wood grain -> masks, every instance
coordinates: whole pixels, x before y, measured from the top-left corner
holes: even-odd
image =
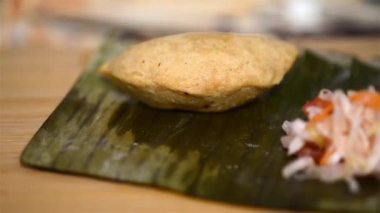
[[[23,167],[19,164],[19,158],[22,150],[35,132],[60,101],[72,85],[82,69],[83,65],[80,60],[81,54],[77,52],[52,50],[48,49],[30,49],[26,50],[2,50],[0,54],[1,77],[0,114],[0,196],[0,212],[158,212],[241,212],[264,211],[262,210],[235,206],[200,200],[165,191],[135,185],[115,183],[102,180],[69,175],[50,173]]]
[[[326,52],[336,53],[345,55],[349,55],[359,59],[367,61],[380,60],[380,36],[374,37],[368,37],[364,38],[358,37],[354,37],[348,38],[344,37],[328,38],[329,37],[323,38],[312,38],[294,39],[290,39],[290,41],[298,45],[315,50]]]
[[[165,191],[135,185],[114,183],[90,178],[46,172],[23,167],[19,164],[19,158],[22,150],[47,117],[58,104],[77,78],[83,67],[83,53],[76,51],[32,48],[34,49],[25,49],[0,50],[0,212],[7,212],[138,212],[235,212],[265,212],[269,210],[229,205],[196,199]],[[369,59],[380,56],[379,39],[355,40],[354,48],[350,48],[351,40],[340,46],[344,39],[340,39],[339,45],[335,46],[333,40],[323,40],[322,49],[331,49],[337,52],[359,55],[366,51],[363,59]],[[308,46],[318,49],[317,40],[310,41],[296,41]],[[367,54],[369,49],[372,54]]]

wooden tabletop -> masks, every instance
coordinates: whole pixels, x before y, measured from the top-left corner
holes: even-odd
[[[72,86],[86,62],[88,54],[78,50],[63,50],[40,48],[30,48],[28,49],[12,49],[0,50],[0,212],[267,212],[267,209],[245,207],[198,199],[189,197],[175,193],[137,185],[117,183],[85,177],[48,172],[24,167],[20,165],[19,160],[21,152],[34,134]],[[319,40],[311,39],[293,40],[299,44],[313,48],[354,55],[365,60],[380,58],[380,38],[367,38],[365,39],[325,39]]]

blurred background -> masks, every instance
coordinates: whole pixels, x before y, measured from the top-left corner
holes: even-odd
[[[68,212],[102,212],[108,212],[115,207],[119,211],[133,212],[150,208],[154,211],[168,211],[190,209],[200,212],[229,212],[226,207],[173,196],[138,187],[115,185],[65,176],[41,173],[20,167],[19,157],[22,150],[33,135],[66,94],[110,31],[116,32],[124,40],[141,40],[176,33],[192,31],[215,31],[268,34],[317,51],[353,56],[365,61],[380,65],[380,0],[0,0],[0,198],[0,212],[49,212],[56,211]],[[153,204],[147,206],[147,200]],[[233,205],[232,210],[238,208]],[[53,190],[55,196],[51,196]]]
[[[366,37],[374,39],[378,38],[380,34],[380,0],[239,0],[1,0],[0,5],[1,20],[0,29],[1,34],[0,48],[29,47],[38,47],[43,46],[63,48],[88,49],[96,48],[110,30],[119,31],[124,38],[144,39],[170,34],[192,31],[218,31],[248,33],[266,33],[293,40],[333,37]]]

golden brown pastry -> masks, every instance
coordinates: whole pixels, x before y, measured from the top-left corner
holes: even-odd
[[[106,63],[101,69],[101,73],[121,85],[132,96],[153,107],[168,109],[181,109],[206,112],[224,111],[243,104],[255,98],[265,90],[279,83],[290,68],[297,57],[297,51],[295,47],[287,43],[261,36],[251,36],[226,33],[187,33],[159,38],[140,43],[128,49],[118,57]]]

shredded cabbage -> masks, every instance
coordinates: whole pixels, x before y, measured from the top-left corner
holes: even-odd
[[[283,168],[283,177],[288,178],[295,176],[301,176],[307,178],[316,178],[326,182],[332,182],[340,180],[346,181],[351,192],[357,192],[361,189],[355,177],[372,175],[376,176],[380,179],[380,95],[372,86],[368,90],[362,91],[349,91],[346,95],[343,91],[339,90],[333,92],[326,89],[321,90],[317,98],[307,103],[303,108],[303,110],[307,117],[308,121],[297,119],[293,121],[285,121],[282,127],[286,134],[281,139],[282,146],[287,149],[289,155],[294,155],[298,157]]]

